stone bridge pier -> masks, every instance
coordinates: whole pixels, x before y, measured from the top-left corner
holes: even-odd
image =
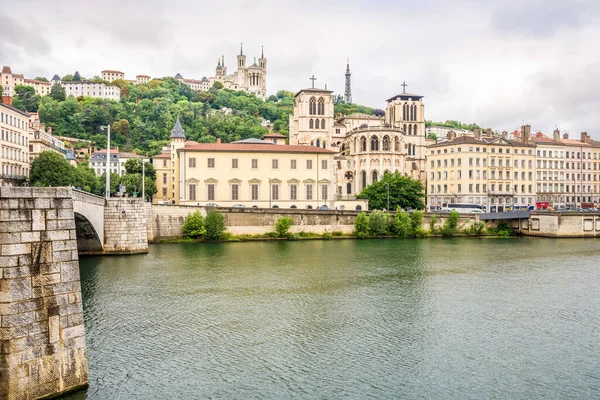
[[[0,191],[0,399],[18,400],[33,399],[55,395],[87,386],[88,374],[77,245],[77,237],[71,190],[64,188],[16,188],[2,187]]]

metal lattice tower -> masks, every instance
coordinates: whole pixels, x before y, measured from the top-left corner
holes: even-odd
[[[349,66],[349,58],[347,61],[347,66],[345,76],[345,88],[344,101],[347,103],[352,103],[351,82],[351,74]]]

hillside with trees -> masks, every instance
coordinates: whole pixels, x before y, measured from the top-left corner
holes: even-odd
[[[40,97],[31,92],[33,88],[18,85],[15,89],[14,105],[22,110],[39,112],[41,122],[53,128],[53,134],[89,140],[97,147],[104,149],[107,135],[98,128],[103,125],[111,125],[111,143],[126,151],[155,154],[167,143],[175,120],[179,117],[188,139],[200,142],[214,142],[218,138],[225,142],[251,138],[259,138],[268,132],[265,120],[270,121],[272,131],[287,135],[289,131],[289,116],[293,111],[294,93],[282,90],[264,100],[241,91],[230,91],[217,84],[207,92],[195,92],[187,85],[173,78],[152,79],[148,84],[135,84],[122,80],[111,82],[122,90],[120,101],[83,97],[66,97],[64,88],[55,84],[49,96]],[[378,110],[337,100],[334,109],[336,114],[346,115],[356,112],[375,114]],[[76,72],[73,76],[64,76],[64,80],[83,80]]]

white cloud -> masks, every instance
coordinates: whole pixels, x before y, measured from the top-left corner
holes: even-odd
[[[343,93],[345,61],[350,56],[355,102],[383,109],[386,99],[399,92],[403,81],[408,83],[408,91],[425,95],[427,118],[436,120],[455,119],[501,130],[513,130],[524,121],[545,132],[550,132],[556,125],[575,134],[584,129],[600,140],[598,109],[600,105],[599,76],[600,57],[595,42],[600,35],[597,0],[476,1],[472,0],[403,2],[374,0],[318,1],[233,0],[225,2],[114,0],[99,3],[25,0],[15,4],[9,15],[2,15],[0,62],[27,76],[65,74],[78,70],[85,76],[97,75],[103,69],[120,69],[130,78],[141,73],[157,76],[173,75],[178,72],[193,78],[213,75],[217,58],[223,54],[230,70],[234,68],[240,42],[244,42],[244,51],[251,63],[264,44],[268,64],[268,90],[271,94],[280,89],[297,90],[310,85],[309,77],[314,73],[318,84]]]

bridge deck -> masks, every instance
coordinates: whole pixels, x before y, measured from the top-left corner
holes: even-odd
[[[524,219],[528,219],[530,215],[530,211],[516,211],[512,212],[503,212],[487,213],[483,213],[479,214],[480,216],[480,220],[505,220]]]

